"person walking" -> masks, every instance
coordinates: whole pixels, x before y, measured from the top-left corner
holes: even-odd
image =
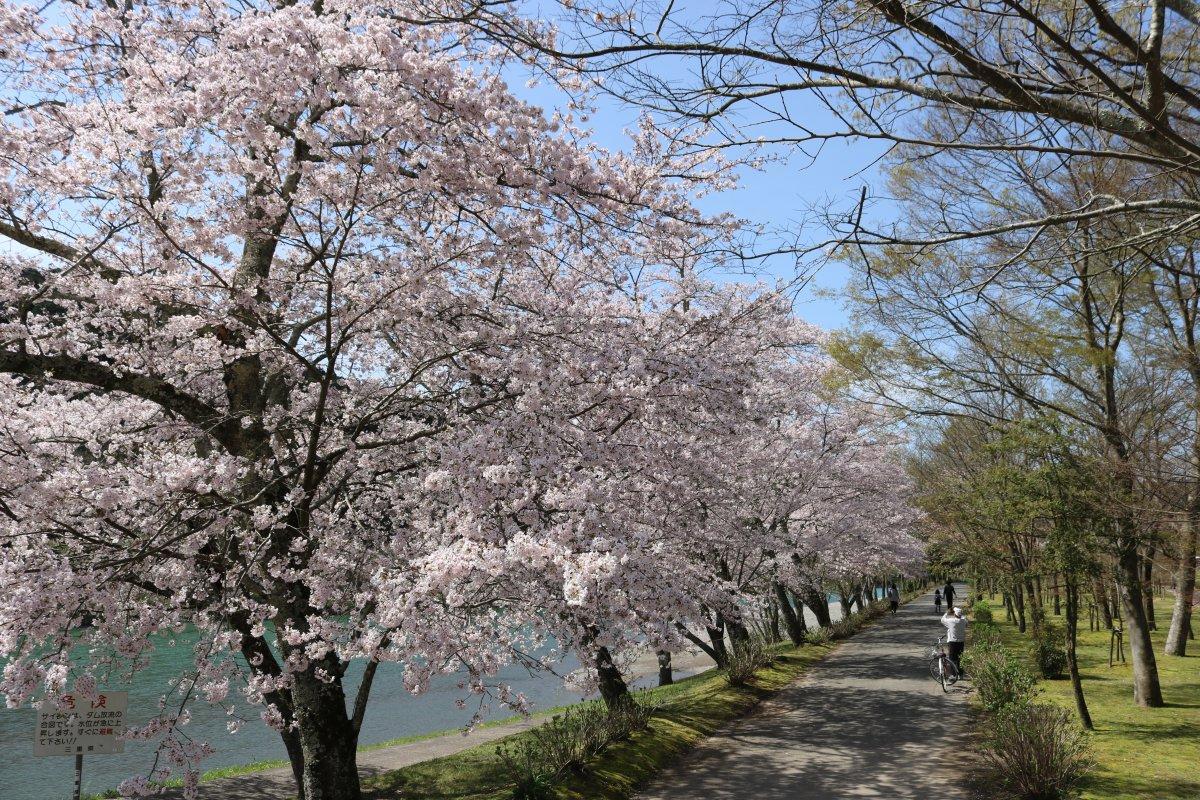
[[[900,598],[899,593],[895,584],[889,584],[887,591],[887,598],[889,602],[891,611],[894,616],[897,612]]]
[[[942,594],[940,588],[936,588],[934,597],[935,613],[940,616],[942,613]]]
[[[961,658],[965,648],[967,625],[967,621],[961,608],[953,607],[952,609],[948,608],[946,614],[942,616],[940,621],[946,629],[946,637],[948,649],[947,655],[956,668],[960,677],[965,677],[961,664]]]
[[[942,596],[948,610],[953,606],[956,596],[956,592],[954,587],[952,581],[948,578],[942,590]]]

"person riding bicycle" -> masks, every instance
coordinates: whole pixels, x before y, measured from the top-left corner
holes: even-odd
[[[947,633],[946,637],[948,649],[948,656],[961,677],[963,673],[961,662],[961,657],[965,649],[967,625],[967,620],[963,614],[962,609],[957,607],[947,610],[946,614],[942,616],[940,621],[946,629]]]

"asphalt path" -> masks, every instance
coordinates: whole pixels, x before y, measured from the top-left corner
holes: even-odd
[[[757,712],[710,738],[658,777],[640,796],[640,800],[713,800],[756,798],[787,800],[834,800],[844,798],[968,800],[973,794],[963,785],[970,761],[965,748],[970,716],[965,698],[970,685],[945,691],[929,677],[927,650],[944,631],[934,611],[931,593],[902,606],[895,616],[888,615],[850,638],[795,683],[761,705]],[[959,599],[965,596],[966,586],[957,586]]]

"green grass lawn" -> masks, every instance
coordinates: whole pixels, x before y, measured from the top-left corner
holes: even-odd
[[[833,648],[825,644],[783,649],[775,663],[758,674],[752,686],[730,687],[723,674],[712,670],[666,687],[648,690],[646,695],[662,706],[645,731],[635,734],[629,740],[612,744],[581,774],[573,776],[557,789],[557,797],[566,799],[587,798],[591,800],[627,798],[656,771],[728,722],[749,712],[759,701],[788,685]],[[398,800],[402,798],[459,798],[475,800],[500,800],[511,796],[510,782],[495,751],[496,743],[490,743],[446,757],[417,764],[371,779],[364,786],[368,797],[378,800]],[[525,734],[516,734],[508,743]]]
[[[1152,634],[1166,708],[1144,709],[1133,704],[1130,666],[1126,663],[1108,667],[1110,633],[1106,630],[1080,633],[1079,656],[1084,692],[1096,730],[1091,740],[1098,767],[1083,793],[1083,800],[1195,800],[1200,797],[1200,641],[1189,642],[1189,656],[1182,658],[1165,656],[1162,650],[1169,622],[1171,599],[1156,598],[1157,631]],[[1074,711],[1074,703],[1069,680],[1042,681],[1040,699]],[[1013,623],[1005,623],[1002,603],[991,603],[1006,642],[1018,644],[1023,640]],[[1052,624],[1065,625],[1063,618],[1051,616]]]

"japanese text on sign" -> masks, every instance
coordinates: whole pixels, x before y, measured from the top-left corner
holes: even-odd
[[[125,714],[128,704],[128,692],[103,692],[90,699],[77,695],[65,695],[62,699],[61,708],[38,711],[34,745],[34,756],[46,756],[86,754],[110,754],[123,752],[123,740],[118,738],[125,728]]]

